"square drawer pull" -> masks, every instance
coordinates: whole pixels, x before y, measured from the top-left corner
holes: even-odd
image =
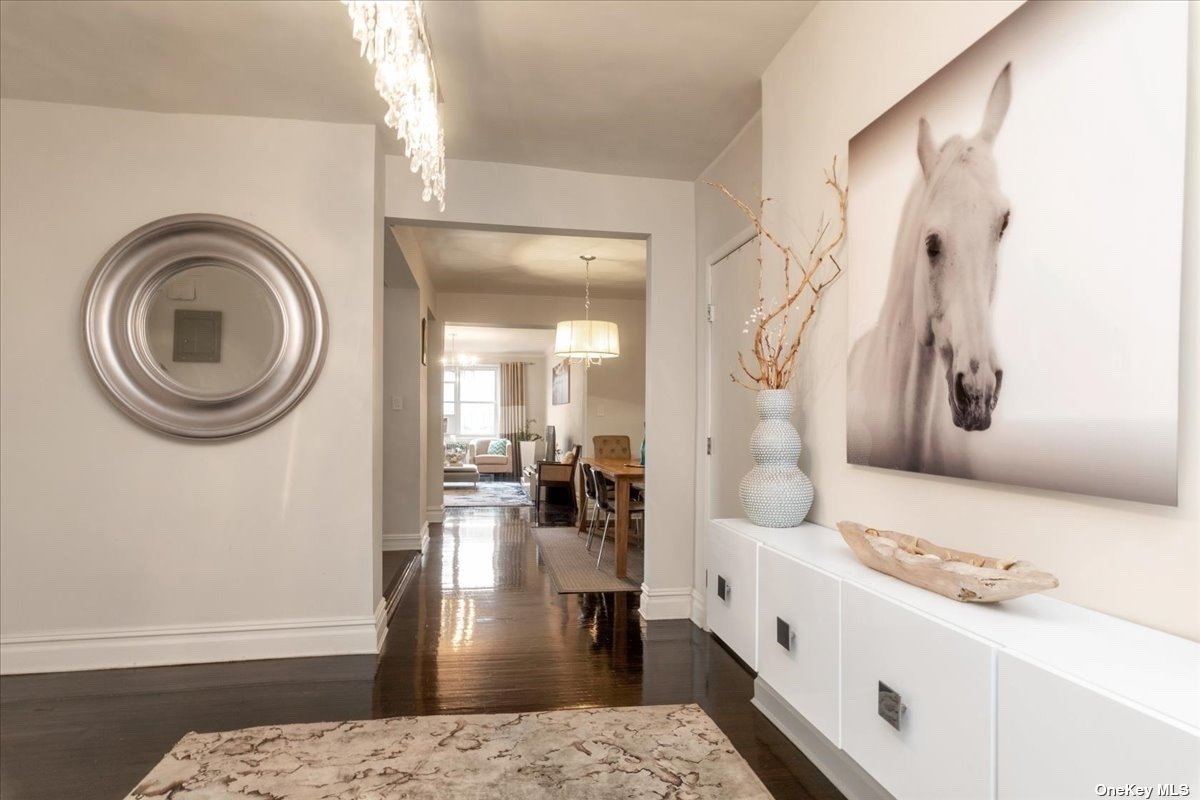
[[[789,624],[781,618],[777,617],[777,643],[786,650],[791,652],[796,639],[796,634]]]
[[[901,695],[880,681],[878,685],[878,715],[897,730],[901,730],[901,723],[907,708],[902,701]]]
[[[729,602],[731,597],[732,589],[732,585],[725,577],[718,574],[717,587],[717,592],[719,599]]]

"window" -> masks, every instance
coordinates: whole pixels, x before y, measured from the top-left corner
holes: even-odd
[[[454,367],[444,370],[443,387],[443,414],[447,419],[446,433],[450,435],[469,437],[496,436],[498,425],[499,390],[498,369],[494,366]]]

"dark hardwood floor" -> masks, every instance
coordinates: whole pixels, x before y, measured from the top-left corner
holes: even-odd
[[[404,574],[405,570],[420,553],[416,551],[385,551],[382,555],[382,575],[383,595],[386,599],[395,591]]]
[[[451,512],[431,542],[391,621],[384,651],[380,656],[348,656],[6,677],[0,680],[0,794],[5,800],[120,798],[188,731],[224,730],[256,725],[408,715],[507,712],[566,708],[694,702],[705,708],[776,797],[831,800],[842,796],[793,745],[750,705],[752,675],[717,642],[688,621],[644,623],[637,613],[637,595],[557,595],[552,588],[529,530],[530,509],[462,509]]]

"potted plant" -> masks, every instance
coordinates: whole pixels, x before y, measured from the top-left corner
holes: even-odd
[[[531,467],[535,465],[537,460],[537,442],[543,438],[533,430],[533,426],[537,423],[537,419],[527,419],[523,428],[516,435],[520,451],[521,466],[526,467]]]

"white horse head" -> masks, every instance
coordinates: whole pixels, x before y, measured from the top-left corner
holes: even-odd
[[[953,136],[939,148],[935,146],[928,121],[920,119],[917,148],[925,183],[917,247],[913,300],[919,343],[940,355],[945,367],[949,402],[955,426],[967,431],[987,430],[997,401],[1003,374],[992,343],[991,306],[996,281],[998,248],[1010,221],[1010,205],[1000,189],[992,146],[1011,102],[1011,63],[1002,69],[992,88],[981,129],[973,138]]]

